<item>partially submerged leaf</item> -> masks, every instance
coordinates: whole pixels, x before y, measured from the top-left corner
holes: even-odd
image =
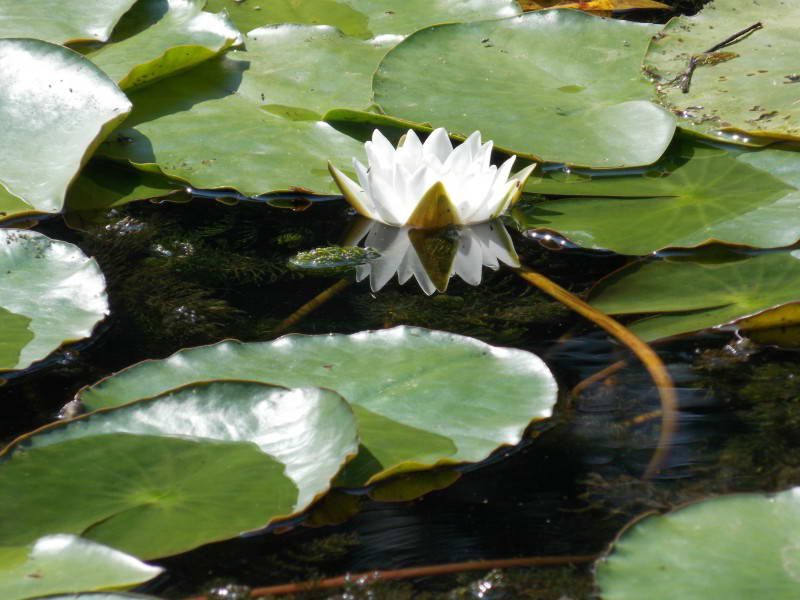
[[[649,164],[660,158],[672,138],[676,122],[672,114],[648,101],[653,91],[641,75],[640,59],[656,26],[598,18],[579,11],[555,10],[526,13],[520,17],[471,23],[437,25],[416,32],[388,52],[373,77],[374,98],[386,114],[412,121],[445,127],[451,133],[467,135],[477,129],[502,148],[531,159],[602,168],[616,168]]]
[[[544,363],[534,355],[520,350],[493,347],[465,336],[409,327],[398,328],[347,335],[289,335],[266,343],[227,342],[181,351],[166,360],[141,363],[80,392],[81,400],[91,409],[117,405],[195,381],[217,378],[236,378],[271,382],[287,386],[314,385],[338,391],[354,406],[363,450],[343,474],[349,485],[360,486],[397,472],[425,469],[435,465],[481,460],[502,444],[516,444],[531,421],[548,417],[555,401],[556,383]]]
[[[152,83],[162,78],[191,67],[215,56],[233,45],[241,43],[242,38],[224,14],[213,14],[202,11],[205,0],[140,0],[124,18],[121,24],[135,29],[138,22],[153,23],[137,34],[115,43],[110,43],[86,55],[118,83],[121,88],[130,91]]]
[[[32,363],[45,357],[64,343],[79,340],[90,335],[95,324],[105,317],[109,311],[104,278],[95,260],[85,256],[79,248],[68,243],[51,239],[37,232],[6,229],[0,229],[0,326],[4,340],[0,344],[0,371],[24,369]]]
[[[87,59],[66,48],[37,39],[0,39],[0,127],[6,152],[0,164],[0,185],[27,205],[30,211],[57,212],[62,208],[67,189],[81,167],[108,133],[124,119],[132,106],[127,98],[107,76]],[[17,203],[3,202],[4,208],[25,212]]]
[[[715,0],[693,17],[674,17],[653,40],[644,60],[644,67],[653,79],[661,102],[682,117],[681,126],[712,136],[718,130],[785,139],[800,140],[800,105],[797,101],[800,84],[796,58],[800,50],[800,38],[796,34],[797,21],[800,17],[800,5],[789,0]],[[729,45],[712,52],[706,52],[727,38],[756,24],[761,26]],[[696,68],[692,69],[688,62],[694,57]]]
[[[765,319],[765,312],[780,311],[800,301],[800,258],[796,253],[782,252],[749,256],[741,256],[742,260],[717,264],[665,261],[636,264],[618,271],[600,282],[591,292],[590,303],[596,308],[610,314],[664,313],[630,324],[630,329],[647,341],[724,325],[756,328],[759,322],[746,318],[760,314],[764,326],[774,326],[774,321]],[[782,326],[798,323],[798,311],[793,310],[783,315]]]
[[[25,546],[0,546],[0,596],[5,600],[20,600],[64,592],[80,592],[127,587],[142,583],[163,572],[162,568],[148,565],[121,551],[70,534],[52,534],[40,538]]]
[[[609,249],[622,254],[643,255],[668,247],[692,247],[714,241],[758,247],[778,247],[792,244],[800,239],[800,222],[795,217],[800,209],[800,182],[796,173],[800,171],[800,152],[768,149],[750,153],[736,154],[684,140],[658,163],[640,175],[624,175],[605,177],[574,177],[565,181],[547,178],[529,181],[526,191],[533,192],[582,196],[535,203],[514,212],[521,227],[554,230],[580,245],[588,248]]]
[[[668,5],[654,0],[587,0],[574,2],[567,0],[520,0],[520,5],[524,11],[528,11],[539,10],[549,8],[567,8],[580,10],[593,13],[606,13],[616,11],[626,11],[639,9],[662,10],[668,10],[672,8]]]
[[[124,13],[132,7],[137,0],[41,0],[22,2],[18,0],[0,0],[0,38],[11,37],[34,38],[60,44],[79,41],[105,41],[109,36],[114,26]]]

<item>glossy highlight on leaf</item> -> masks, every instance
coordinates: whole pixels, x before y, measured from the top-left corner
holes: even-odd
[[[58,593],[110,589],[132,586],[151,579],[163,572],[162,568],[148,565],[131,556],[112,548],[70,534],[52,534],[40,538],[28,545],[14,547],[0,546],[0,596],[5,600],[21,600]]]
[[[289,387],[313,385],[338,391],[355,409],[361,443],[371,456],[363,477],[352,485],[363,485],[399,471],[424,469],[435,465],[481,460],[500,445],[517,443],[530,422],[548,417],[555,401],[556,384],[545,364],[536,356],[525,351],[490,346],[471,338],[444,332],[402,326],[378,331],[368,331],[350,335],[288,335],[271,342],[257,343],[226,342],[182,351],[163,361],[145,361],[81,391],[80,398],[91,409],[114,406],[139,398],[154,395],[188,383],[216,378],[231,378],[270,382]],[[363,469],[367,456],[362,452],[355,461]]]
[[[330,390],[311,388],[289,389],[257,382],[222,380],[185,386],[157,396],[114,409],[93,413],[65,423],[58,423],[44,428],[10,446],[7,452],[48,446],[68,440],[113,433],[172,436],[195,439],[254,443],[267,455],[283,464],[286,475],[298,488],[293,512],[299,512],[328,490],[331,481],[348,458],[355,455],[358,449],[358,435],[352,410],[342,397]]]
[[[136,0],[40,0],[32,1],[0,0],[0,38],[17,37],[34,38],[59,44],[81,41],[105,41],[109,36],[114,26],[124,13],[135,4]]]
[[[54,240],[34,231],[0,229],[0,328],[3,332],[3,340],[0,344],[0,371],[24,369],[35,361],[41,360],[64,343],[89,337],[94,326],[108,314],[109,308],[105,288],[105,280],[95,260],[87,257],[79,248],[66,242]]]
[[[81,167],[108,133],[124,119],[131,107],[129,100],[104,73],[84,57],[66,48],[39,40],[7,38],[0,40],[0,129],[3,133],[3,144],[8,149],[13,148],[0,163],[0,186],[27,204],[33,212],[58,212],[62,207],[67,189]]]
[[[141,22],[149,24],[143,31],[125,39],[107,44],[86,55],[125,90],[131,91],[210,59],[231,46],[241,43],[243,37],[233,26],[224,14],[217,15],[202,11],[204,0],[140,0],[124,18],[120,25],[130,28]]]

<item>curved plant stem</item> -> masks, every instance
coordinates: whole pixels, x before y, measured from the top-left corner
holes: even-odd
[[[586,389],[592,385],[609,377],[627,365],[627,361],[623,359],[615,362],[599,371],[585,378],[575,385],[571,391],[569,397],[570,403],[582,393]]]
[[[272,333],[277,336],[284,333],[294,326],[300,321],[344,289],[351,284],[351,280],[347,279],[341,279],[308,302],[303,305],[276,326]]]
[[[596,309],[539,273],[532,271],[523,266],[514,270],[524,279],[602,328],[630,349],[644,365],[657,387],[661,403],[662,422],[658,445],[643,475],[645,479],[652,477],[660,471],[669,452],[669,444],[677,429],[678,404],[672,380],[663,363],[651,347],[614,319]]]
[[[447,574],[478,570],[535,566],[547,566],[588,563],[597,560],[602,554],[577,555],[529,557],[510,559],[483,560],[391,570],[352,574],[315,581],[277,585],[251,589],[250,598],[299,593],[339,587],[352,583],[367,584],[377,582]],[[184,600],[207,600],[206,596],[195,596]]]

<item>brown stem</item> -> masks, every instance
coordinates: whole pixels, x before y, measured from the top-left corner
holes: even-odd
[[[617,321],[593,307],[542,275],[523,267],[514,269],[521,277],[591,321],[612,335],[631,350],[645,366],[657,387],[661,403],[662,423],[658,445],[643,475],[645,479],[652,477],[660,471],[668,455],[669,444],[677,429],[678,404],[672,380],[663,363],[650,346]]]
[[[368,583],[456,573],[468,571],[535,566],[547,566],[588,563],[597,560],[602,554],[593,554],[589,555],[577,555],[528,557],[509,559],[483,560],[391,570],[352,574],[315,581],[285,584],[251,589],[250,598],[308,592],[339,587],[356,582]],[[195,596],[184,600],[207,600],[206,596]]]
[[[285,319],[278,324],[273,331],[273,334],[277,336],[286,332],[300,321],[344,289],[352,282],[348,279],[341,279],[308,302],[303,305]]]
[[[595,383],[608,377],[627,366],[627,361],[623,359],[615,362],[599,371],[585,378],[575,385],[571,391],[569,397],[570,403],[582,393],[586,389]]]

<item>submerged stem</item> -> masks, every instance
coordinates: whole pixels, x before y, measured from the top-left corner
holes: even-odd
[[[663,363],[651,347],[627,328],[609,316],[593,307],[544,276],[523,266],[514,270],[524,279],[605,330],[627,347],[636,355],[646,368],[657,387],[661,403],[662,423],[658,445],[643,475],[645,479],[652,477],[660,471],[667,456],[669,444],[677,429],[678,404],[672,380]]]
[[[300,307],[289,316],[278,324],[273,331],[274,336],[280,335],[286,332],[300,321],[344,289],[351,283],[351,279],[341,279],[331,286]]]
[[[334,588],[357,582],[367,584],[377,582],[456,573],[468,571],[535,566],[550,566],[587,563],[597,560],[602,554],[586,555],[545,556],[489,560],[482,560],[391,570],[352,574],[315,581],[284,584],[252,589],[249,597],[254,598],[291,594]],[[206,596],[195,596],[184,600],[207,600]]]

